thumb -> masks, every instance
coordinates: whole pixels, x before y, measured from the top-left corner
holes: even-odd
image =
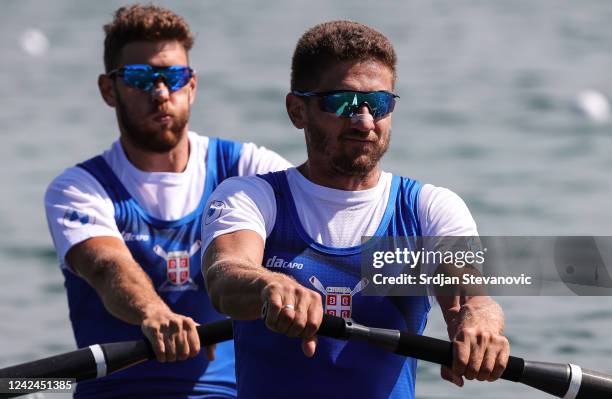
[[[441,376],[443,379],[448,381],[460,387],[463,387],[464,383],[464,381],[462,377],[457,375],[453,373],[452,369],[446,366],[441,366]]]
[[[304,355],[310,358],[310,357],[314,356],[315,350],[316,350],[317,338],[318,337],[314,336],[309,338],[304,338],[302,341],[302,348]]]

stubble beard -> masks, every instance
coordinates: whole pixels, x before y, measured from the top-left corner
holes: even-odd
[[[123,132],[130,143],[140,150],[158,153],[166,153],[173,149],[180,141],[186,132],[186,128],[189,118],[189,108],[185,114],[173,114],[172,123],[168,126],[158,125],[157,129],[145,125],[144,121],[140,122],[135,118],[130,116],[130,113],[118,94],[117,97],[116,113],[120,124],[123,128]]]
[[[365,176],[375,169],[387,150],[390,142],[391,130],[387,135],[383,136],[375,143],[352,149],[345,146],[343,149],[341,143],[337,143],[336,148],[337,154],[330,154],[330,137],[320,127],[312,125],[308,127],[308,132],[310,137],[309,144],[313,151],[330,156],[328,167],[333,171],[346,176]],[[361,134],[355,134],[356,137]]]

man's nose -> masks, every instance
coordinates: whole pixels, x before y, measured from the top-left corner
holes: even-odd
[[[354,114],[351,118],[351,123],[352,127],[358,130],[365,132],[368,132],[375,129],[374,119],[370,111],[369,107],[363,104],[358,108],[358,113]]]
[[[155,84],[151,92],[154,100],[158,102],[164,102],[168,100],[170,95],[170,91],[168,87],[163,79],[158,79]]]

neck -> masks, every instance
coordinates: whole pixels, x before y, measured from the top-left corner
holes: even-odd
[[[316,184],[331,188],[348,191],[356,191],[369,189],[375,187],[378,183],[380,177],[381,171],[378,165],[365,175],[347,175],[335,170],[328,170],[328,168],[320,167],[307,160],[304,164],[300,165],[297,169],[304,177]]]
[[[190,152],[188,135],[185,133],[176,146],[167,152],[159,153],[140,149],[135,146],[123,134],[120,138],[120,142],[129,161],[138,169],[145,172],[168,172],[179,173],[184,171],[187,166]]]

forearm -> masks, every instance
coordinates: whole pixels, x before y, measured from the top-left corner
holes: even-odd
[[[121,253],[111,248],[85,246],[79,254],[79,261],[82,266],[76,269],[77,273],[87,281],[97,292],[107,310],[116,317],[130,324],[141,325],[143,320],[153,313],[161,310],[169,311],[168,307],[157,294],[149,277],[135,261],[129,253]]]
[[[236,319],[249,320],[260,318],[263,304],[262,293],[270,284],[275,282],[280,284],[292,278],[279,273],[270,272],[262,266],[248,260],[232,258],[214,261],[205,270],[205,279],[209,295],[213,304],[218,311]]]
[[[441,306],[442,312],[448,328],[449,336],[452,338],[460,328],[469,328],[475,326],[481,326],[492,332],[498,334],[502,334],[504,330],[504,314],[500,305],[488,296],[458,296],[453,297],[441,296],[437,298]]]

